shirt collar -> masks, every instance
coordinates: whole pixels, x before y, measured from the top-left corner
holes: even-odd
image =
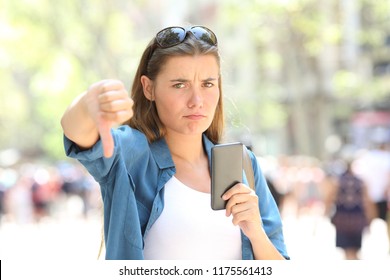
[[[164,138],[160,138],[162,139],[157,140],[150,144],[150,148],[154,158],[155,158],[156,162],[160,169],[171,168],[175,167],[174,163],[171,156],[169,149]],[[211,155],[211,149],[214,145],[207,137],[204,133],[202,137],[203,141],[203,145],[208,157],[210,163]]]

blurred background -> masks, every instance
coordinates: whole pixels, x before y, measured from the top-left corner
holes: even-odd
[[[64,153],[60,118],[71,100],[94,82],[106,78],[121,79],[129,89],[142,51],[159,30],[170,25],[205,25],[217,33],[221,54],[227,125],[226,140],[241,140],[256,153],[268,178],[275,186],[285,227],[286,243],[292,258],[303,259],[312,256],[323,259],[343,259],[343,254],[335,245],[335,230],[326,211],[327,178],[337,175],[338,161],[346,152],[360,156],[382,143],[389,156],[390,130],[390,0],[277,0],[271,1],[203,0],[193,1],[171,0],[66,0],[0,0],[0,258],[48,258],[96,259],[101,241],[102,213],[99,187],[76,162],[68,159]],[[360,254],[361,259],[389,259],[389,242],[386,221],[375,218],[364,231],[363,244]]]

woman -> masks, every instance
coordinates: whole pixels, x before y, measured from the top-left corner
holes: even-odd
[[[221,141],[223,130],[223,112],[219,53],[215,34],[205,27],[195,26],[188,29],[177,27],[169,27],[157,33],[144,52],[134,79],[130,98],[121,81],[104,80],[91,85],[88,90],[75,99],[64,114],[61,121],[64,132],[65,149],[68,156],[78,159],[100,184],[104,206],[104,231],[107,259],[284,259],[288,257],[285,246],[280,215],[253,153],[251,157],[256,181],[256,192],[252,191],[245,182],[237,184],[222,197],[227,201],[226,212],[210,210],[210,152],[213,145]]]

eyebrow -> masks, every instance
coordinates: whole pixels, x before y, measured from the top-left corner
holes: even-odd
[[[169,81],[172,82],[180,82],[185,83],[183,82],[187,82],[190,80],[186,79],[179,78],[177,79],[173,79]],[[208,77],[210,78],[203,79],[202,82],[205,82],[214,81],[218,79],[216,78]]]

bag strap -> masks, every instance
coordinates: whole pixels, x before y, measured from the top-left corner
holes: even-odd
[[[243,146],[243,165],[244,171],[246,175],[248,181],[249,187],[253,190],[255,190],[255,182],[253,168],[251,160],[248,154],[248,150],[244,144]]]

